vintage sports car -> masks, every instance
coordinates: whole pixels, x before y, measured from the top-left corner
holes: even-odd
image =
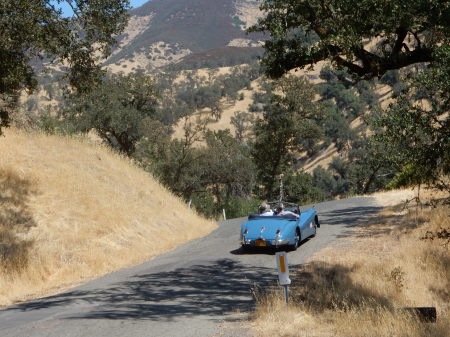
[[[295,251],[301,242],[307,238],[316,236],[317,228],[320,227],[317,213],[314,207],[306,211],[301,212],[298,204],[283,202],[285,214],[275,215],[249,214],[248,221],[243,224],[241,228],[240,239],[243,250],[254,247],[266,247],[277,248],[285,245]],[[275,209],[280,202],[269,202],[270,209]]]

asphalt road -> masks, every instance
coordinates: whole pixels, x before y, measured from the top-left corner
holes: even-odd
[[[239,227],[246,217],[222,222],[217,230],[206,237],[186,244],[169,253],[157,257],[140,265],[113,273],[64,293],[11,307],[0,311],[0,337],[27,337],[44,336],[48,337],[77,336],[113,337],[117,336],[182,337],[238,336],[246,333],[242,331],[223,331],[223,323],[239,319],[238,312],[248,312],[255,306],[251,290],[255,287],[275,286],[277,282],[276,263],[273,252],[244,254],[239,248]],[[304,263],[312,254],[329,245],[335,240],[350,235],[351,227],[363,225],[381,209],[370,196],[316,204],[321,226],[316,237],[303,243],[296,252],[289,252],[288,259],[290,267]]]

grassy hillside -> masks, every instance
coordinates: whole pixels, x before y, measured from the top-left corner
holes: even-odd
[[[129,160],[118,155],[106,148],[75,139],[37,134],[28,135],[14,129],[6,130],[6,137],[0,138],[0,265],[0,305],[7,305],[17,300],[38,296],[56,287],[66,287],[90,278],[144,261],[152,257],[172,249],[185,242],[203,236],[215,228],[215,224],[200,217]]]

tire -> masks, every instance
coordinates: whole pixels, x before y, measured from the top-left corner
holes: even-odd
[[[314,222],[314,233],[309,237],[314,238],[316,236],[317,232],[317,225],[315,221]]]
[[[293,245],[291,246],[291,250],[294,251],[299,247],[301,240],[301,233],[299,228],[297,226],[295,234],[295,241]]]
[[[320,228],[320,224],[318,218],[318,217],[316,214],[314,220],[316,227],[316,228]]]
[[[245,253],[249,252],[251,249],[248,245],[241,245],[241,251]]]

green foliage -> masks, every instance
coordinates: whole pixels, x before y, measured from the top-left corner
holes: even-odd
[[[314,102],[315,90],[305,79],[290,76],[282,79],[274,84],[276,89],[283,94],[272,94],[271,104],[267,106],[262,119],[257,121],[255,127],[255,139],[252,153],[257,170],[258,180],[265,187],[262,197],[270,199],[277,195],[276,182],[277,175],[286,172],[294,162],[294,153],[302,151],[302,143],[306,139],[319,138],[321,131],[317,123],[323,116],[323,111],[320,104]]]
[[[264,50],[260,47],[236,47],[226,46],[199,52],[191,54],[186,56],[180,61],[175,64],[171,64],[165,67],[166,70],[180,71],[181,70],[190,70],[204,68],[215,68],[229,66],[233,66],[245,64],[254,63],[262,56]]]
[[[38,128],[45,133],[50,134],[55,134],[59,132],[63,133],[67,130],[63,122],[52,114],[51,111],[46,111],[43,113],[38,115],[36,119],[35,123]]]
[[[173,81],[178,73],[169,73],[158,77],[158,86],[164,94],[163,106],[160,107],[161,115],[166,117],[167,124],[174,124],[178,119],[192,114],[199,110],[207,108],[211,111],[211,115],[217,120],[220,120],[223,108],[221,100],[225,98],[235,100],[239,98],[238,91],[251,86],[251,81],[255,80],[260,74],[260,68],[256,63],[251,65],[233,68],[230,74],[217,76],[210,71],[209,80],[202,78],[194,78],[191,73],[187,73],[185,81],[174,84]]]
[[[378,143],[384,145],[389,151],[385,152],[385,159],[395,165],[401,173],[397,180],[404,182],[409,181],[412,185],[429,184],[434,187],[449,190],[448,177],[450,173],[450,125],[447,114],[450,110],[450,46],[442,46],[436,50],[434,57],[438,60],[431,65],[429,71],[420,73],[412,80],[410,88],[399,96],[395,104],[391,105],[388,111],[384,112],[374,124],[380,128],[375,138]],[[426,101],[417,101],[418,97],[427,97]]]
[[[81,91],[86,91],[96,83],[101,73],[99,64],[99,60],[109,54],[111,45],[115,42],[113,36],[119,34],[125,27],[128,17],[129,0],[91,1],[87,0],[73,1],[59,1],[70,3],[75,13],[74,19],[63,18],[61,12],[47,1],[33,1],[29,0],[15,1],[1,0],[0,8],[0,95],[16,96],[24,89],[33,90],[36,86],[35,69],[30,63],[40,58],[54,59],[69,66],[68,78],[71,86]],[[7,118],[8,109],[0,107],[3,124]]]
[[[232,196],[245,196],[250,195],[255,180],[254,173],[254,166],[249,156],[249,152],[246,146],[242,145],[233,138],[228,130],[215,132],[207,131],[205,135],[205,139],[207,146],[203,151],[204,153],[201,170],[204,172],[202,175],[204,185],[209,186],[217,201],[225,200]]]
[[[235,139],[240,142],[244,143],[246,138],[247,139],[253,135],[251,134],[255,121],[255,117],[251,113],[240,111],[236,111],[229,121],[234,126],[235,130]]]
[[[358,92],[350,85],[352,84],[349,80],[349,75],[344,71],[336,71],[329,67],[324,67],[321,71],[320,78],[327,81],[318,85],[319,91],[322,97],[322,101],[332,100],[332,104],[336,104],[340,114],[349,118],[355,118],[362,115],[366,111],[367,106],[371,107],[378,102],[378,98],[373,89],[368,82],[360,82],[357,86]]]
[[[330,60],[335,66],[344,67],[360,78],[380,77],[389,70],[402,68],[413,63],[436,61],[433,50],[436,46],[449,44],[450,38],[450,3],[446,0],[420,0],[406,3],[401,0],[364,0],[357,3],[345,0],[264,0],[261,9],[268,13],[251,31],[267,31],[272,38],[265,43],[266,54],[263,59],[268,74],[272,77],[279,77],[291,69],[308,65],[323,60]],[[312,44],[306,43],[299,37],[298,30],[317,36],[319,40]],[[373,51],[365,47],[366,40],[377,41],[377,50]]]
[[[190,199],[192,207],[199,213],[208,218],[216,218],[220,214],[221,210],[220,211],[212,195],[206,192],[202,193],[197,193],[193,194],[191,199]]]
[[[329,138],[329,141],[335,142],[338,151],[342,151],[348,148],[350,142],[356,138],[356,132],[351,129],[349,121],[340,113],[333,109],[324,121],[323,126],[325,135]]]
[[[395,170],[389,162],[384,159],[384,155],[388,149],[381,144],[374,143],[371,138],[361,137],[352,141],[346,155],[345,160],[339,157],[334,158],[329,167],[336,181],[336,185],[333,194],[335,195],[358,194],[363,194],[376,191],[382,189],[392,178]]]
[[[229,130],[214,132],[205,130],[204,121],[193,122],[185,118],[184,131],[184,138],[171,140],[167,131],[165,135],[161,132],[153,137],[147,137],[138,143],[135,157],[166,186],[175,193],[187,201],[191,199],[195,208],[201,213],[212,217],[222,212],[223,207],[232,211],[235,207],[232,201],[236,198],[249,199],[255,182],[254,167],[249,155],[247,147],[232,137]],[[200,141],[204,142],[206,146],[197,146]]]
[[[312,182],[315,187],[321,191],[324,199],[327,200],[331,199],[338,194],[338,181],[334,178],[332,174],[326,170],[321,166],[319,166],[313,170]]]
[[[309,174],[305,172],[297,172],[299,173],[285,175],[283,179],[283,183],[285,196],[285,201],[292,202],[302,204],[310,203],[324,200],[323,199],[323,193],[318,187],[313,184],[313,177]]]
[[[417,179],[420,178],[421,173],[416,166],[411,165],[407,165],[398,172],[390,182],[384,187],[389,190],[390,189],[402,188],[417,185]]]
[[[227,200],[224,206],[225,212],[226,210],[226,215],[228,219],[246,216],[253,213],[257,213],[258,207],[262,201],[258,199],[250,197],[251,198],[245,197],[234,197]]]
[[[134,73],[126,76],[122,74],[107,76],[98,86],[87,93],[80,95],[73,95],[68,99],[67,104],[61,112],[62,117],[76,130],[80,132],[88,132],[93,128],[103,140],[113,147],[130,156],[135,150],[136,142],[146,135],[145,131],[147,126],[157,120],[156,109],[158,94],[153,82],[147,75]]]

